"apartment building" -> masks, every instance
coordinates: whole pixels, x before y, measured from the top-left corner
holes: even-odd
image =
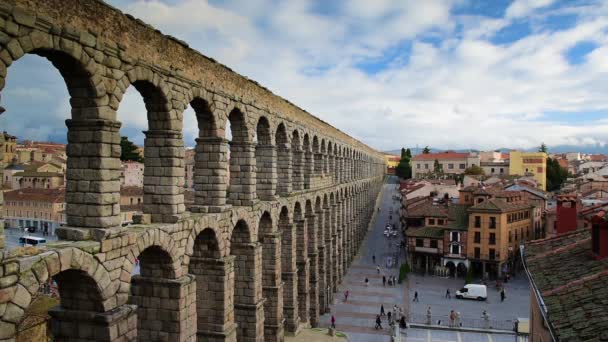
[[[546,191],[546,166],[547,154],[543,152],[531,152],[511,151],[509,159],[509,175],[531,176],[538,182],[540,190]]]
[[[461,153],[449,151],[448,152],[421,154],[419,154],[413,157],[411,162],[413,178],[420,178],[434,171],[435,160],[441,165],[442,171],[445,174],[460,174],[464,173],[465,169],[474,165],[479,167],[480,163],[480,158],[478,154],[474,153]]]
[[[33,227],[42,231],[46,230],[49,234],[53,234],[56,228],[65,223],[65,192],[63,188],[57,189],[33,189],[29,188],[9,191],[4,193],[4,219],[7,228],[20,228]]]

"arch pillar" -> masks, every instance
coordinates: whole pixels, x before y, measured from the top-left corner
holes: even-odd
[[[319,233],[318,248],[319,279],[318,283],[319,295],[319,300],[320,314],[327,312],[330,295],[330,293],[328,289],[331,277],[330,270],[328,266],[329,262],[330,244],[330,240],[325,233],[326,231],[326,219],[328,215],[327,210],[320,210],[318,216],[318,229]]]
[[[299,191],[304,189],[304,153],[300,147],[292,147],[293,157],[292,161],[293,165],[292,173],[293,189],[295,191]]]
[[[339,169],[339,173],[340,183],[344,183],[347,181],[346,172],[347,172],[346,167],[346,158],[344,157],[340,157],[339,160],[340,164]]]
[[[178,131],[160,130],[150,130],[144,132],[145,136],[144,185],[144,204],[143,213],[150,214],[152,222],[175,223],[185,210],[183,190],[185,181],[185,173],[183,137],[182,133]]]
[[[281,260],[282,274],[282,279],[284,283],[283,302],[283,308],[285,319],[285,330],[292,333],[298,333],[300,318],[299,320],[298,295],[298,272],[296,262],[296,231],[293,223],[289,222],[280,228],[282,232]]]
[[[82,228],[106,228],[117,227],[121,225],[120,207],[120,171],[121,167],[120,158],[120,122],[105,120],[74,120],[70,119],[65,121],[68,128],[68,143],[66,151],[69,160],[66,172],[66,192],[65,196],[67,226]],[[69,238],[64,228],[58,230],[59,237],[63,239]]]
[[[276,194],[277,190],[277,150],[274,145],[260,145],[258,144],[255,149],[256,169],[256,195],[260,200],[269,201],[273,201],[278,199]]]
[[[322,177],[324,173],[324,161],[323,154],[320,152],[315,152],[314,155],[314,176],[315,178],[320,177]],[[313,185],[313,187],[315,186],[317,185]]]
[[[313,157],[313,153],[310,151],[305,151],[304,155],[305,159],[304,166],[304,189],[311,189],[312,187],[312,176],[315,169],[315,161]]]
[[[105,312],[99,312],[65,309],[58,305],[47,312],[51,317],[50,329],[52,333],[54,340],[60,341],[109,342],[119,341],[134,342],[138,341],[137,313],[137,309],[135,305],[130,305],[126,304]]]
[[[196,138],[196,148],[194,178],[194,185],[195,195],[194,206],[189,209],[194,212],[222,212],[226,207],[226,194],[228,187],[228,161],[229,145],[227,139],[219,137]]]
[[[253,243],[240,243],[231,247],[233,252],[238,254],[235,260],[235,268],[238,268],[239,272],[235,272],[234,313],[237,330],[238,341],[257,342],[264,342],[264,300],[262,294],[262,272],[258,271],[262,269],[262,245],[257,242]]]
[[[340,238],[338,232],[337,217],[338,219],[338,205],[335,203],[331,205],[331,213],[330,224],[332,252],[331,262],[332,262],[330,267],[333,269],[332,276],[331,289],[332,293],[336,293],[338,285],[341,278],[341,261]]]
[[[196,281],[194,275],[186,275],[176,279],[167,279],[138,276],[133,276],[131,284],[131,294],[128,302],[137,306],[138,337],[139,341],[196,341]]]
[[[277,189],[277,194],[283,197],[287,196],[291,193],[293,188],[292,183],[292,172],[293,174],[292,166],[293,162],[292,161],[291,145],[288,143],[282,143],[277,146],[278,156],[278,161],[275,170],[277,166],[279,170]]]
[[[298,281],[297,285],[298,291],[298,313],[301,323],[309,323],[310,298],[309,283],[310,271],[310,267],[308,255],[308,242],[307,223],[305,218],[294,221],[296,230],[297,240],[297,263]]]
[[[281,275],[281,232],[265,233],[261,238],[263,249],[263,294],[265,299],[264,306],[264,336],[266,341],[275,341],[273,342],[283,341],[284,329],[283,300],[283,288],[284,286]]]
[[[256,184],[256,171],[255,144],[247,142],[235,142],[233,141],[229,143],[231,152],[230,161],[230,181],[228,195],[228,202],[233,205],[238,206],[249,206],[257,203]]]
[[[309,263],[309,308],[308,313],[312,327],[317,327],[319,324],[319,311],[320,307],[319,302],[319,285],[320,281],[319,272],[319,247],[318,240],[322,241],[319,237],[318,222],[317,224],[318,216],[314,214],[310,214],[306,216],[308,239],[308,248],[307,252]]]
[[[197,339],[200,340],[218,342],[236,342],[236,325],[234,319],[234,268],[235,256],[230,256],[219,258],[205,258],[192,256],[190,259],[189,271],[196,277]]]

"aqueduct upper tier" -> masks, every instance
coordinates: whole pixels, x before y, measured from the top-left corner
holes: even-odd
[[[56,341],[281,341],[285,333],[297,333],[301,326],[318,324],[366,232],[383,179],[384,156],[241,75],[189,48],[185,43],[165,35],[137,19],[96,0],[11,0],[0,2],[0,90],[4,87],[12,63],[29,53],[47,58],[63,77],[70,96],[71,118],[65,122],[68,128],[66,203],[67,225],[57,231],[61,239],[35,255],[21,255],[5,250],[0,257],[0,341],[14,341],[18,326],[41,286],[52,278],[59,286],[61,305],[51,311],[51,329]],[[120,123],[115,115],[125,91],[132,86],[140,93],[146,105],[148,126],[145,141],[144,212],[135,225],[121,227],[120,204]],[[183,112],[189,105],[195,110],[199,130],[194,167],[195,202],[187,207],[184,202],[184,171]],[[228,122],[232,133],[231,141],[225,138]],[[0,191],[0,215],[10,208],[6,204],[3,209]]]

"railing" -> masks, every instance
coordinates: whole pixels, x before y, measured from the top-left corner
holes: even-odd
[[[432,314],[430,319],[431,325],[458,328],[490,329],[494,330],[515,331],[515,320],[497,320],[478,318],[462,317],[453,322],[450,322],[449,315],[438,315]],[[409,323],[424,324],[429,324],[429,316],[422,314],[411,314],[409,318]]]

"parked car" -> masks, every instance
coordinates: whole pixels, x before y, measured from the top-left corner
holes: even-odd
[[[476,299],[482,301],[487,300],[487,289],[486,285],[476,284],[467,284],[461,289],[456,292],[456,298],[461,299]]]

